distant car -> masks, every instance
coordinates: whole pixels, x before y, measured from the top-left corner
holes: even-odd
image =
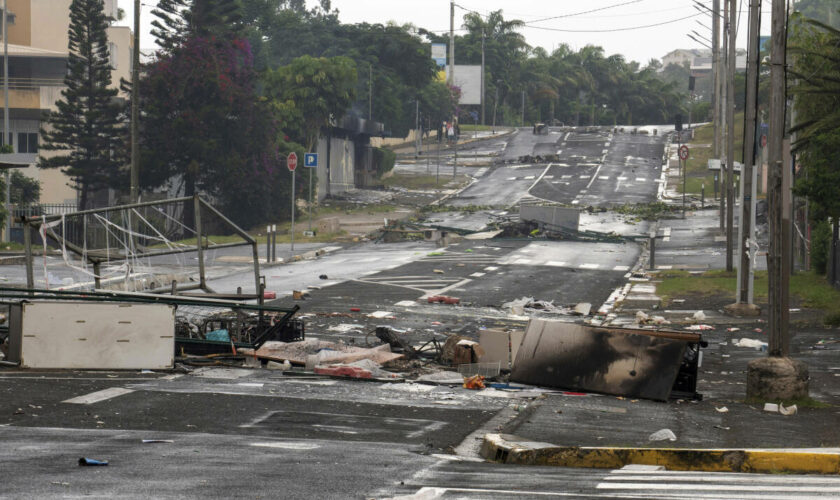
[[[547,124],[543,123],[535,123],[533,127],[533,134],[536,135],[547,135],[549,130]]]

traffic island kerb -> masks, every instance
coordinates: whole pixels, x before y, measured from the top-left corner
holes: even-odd
[[[724,306],[724,311],[731,316],[740,317],[757,317],[761,315],[761,310],[756,304],[743,303],[739,302]]]
[[[664,466],[667,470],[686,471],[759,473],[840,474],[840,450],[712,449],[648,448],[558,446],[503,434],[486,434],[480,453],[485,459],[506,464],[587,468],[619,469],[630,464]]]

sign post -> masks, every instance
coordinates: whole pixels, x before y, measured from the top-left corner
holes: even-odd
[[[294,251],[295,220],[295,170],[297,166],[297,156],[295,152],[291,152],[287,158],[287,166],[292,176],[291,205],[291,250]]]
[[[683,218],[685,218],[686,196],[686,189],[687,167],[687,160],[689,156],[689,150],[687,145],[681,145],[679,148],[679,156],[683,177]]]
[[[309,211],[308,232],[308,236],[313,236],[312,229],[312,216],[313,194],[313,177],[312,170],[318,167],[318,153],[304,153],[304,167],[309,168]]]

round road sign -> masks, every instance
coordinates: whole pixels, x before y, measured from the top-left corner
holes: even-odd
[[[289,170],[289,171],[294,172],[296,168],[298,159],[296,153],[292,152],[288,155],[287,160],[287,166]]]
[[[687,146],[686,145],[682,145],[679,149],[679,156],[681,160],[687,160],[687,159],[689,155],[689,150]]]
[[[761,136],[760,143],[762,148],[766,147],[767,143],[767,138],[766,134],[762,134]]]

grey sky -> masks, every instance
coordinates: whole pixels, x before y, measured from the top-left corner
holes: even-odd
[[[603,46],[607,55],[620,53],[627,59],[645,63],[652,58],[660,58],[674,48],[703,48],[685,35],[694,31],[709,38],[711,33],[697,22],[710,26],[711,16],[700,14],[693,6],[693,0],[518,0],[514,1],[494,0],[457,0],[456,5],[456,29],[460,28],[462,16],[468,11],[475,11],[485,15],[494,10],[502,9],[506,19],[520,19],[529,24],[522,32],[531,46],[541,46],[550,51],[559,44],[565,43],[576,49],[591,44]],[[449,31],[450,0],[332,0],[332,7],[340,11],[340,19],[346,23],[409,23],[434,31]],[[141,15],[141,47],[145,50],[154,49],[154,43],[150,34],[151,10],[157,0],[144,0]],[[748,0],[738,0],[743,13],[740,17],[737,47],[745,47]],[[119,4],[126,12],[126,18],[120,24],[132,26],[133,20],[133,0],[119,0]],[[768,0],[763,0],[762,34],[768,34],[770,22],[770,5]],[[625,29],[650,25],[659,25],[638,29]],[[700,0],[707,5],[711,6],[711,0]],[[314,5],[317,0],[307,0],[307,4]],[[601,30],[601,32],[579,32]]]

